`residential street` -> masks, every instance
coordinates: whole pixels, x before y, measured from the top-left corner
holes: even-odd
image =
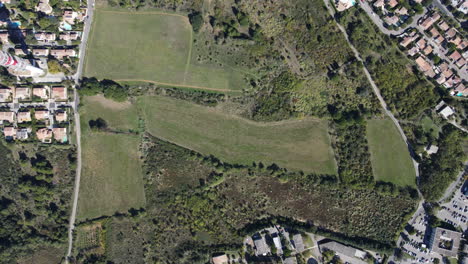
[[[76,89],[74,89],[74,103],[73,105],[75,125],[76,138],[77,154],[77,164],[72,208],[69,225],[68,235],[69,243],[65,263],[69,264],[69,259],[71,256],[73,245],[73,231],[75,227],[76,216],[79,193],[80,183],[82,164],[81,141],[81,135],[80,118],[78,109],[79,101],[79,97],[78,93]],[[79,84],[79,79],[81,78],[83,69],[84,61],[89,33],[91,28],[94,8],[94,0],[88,0],[87,4],[88,12],[88,16],[85,21],[84,30],[82,36],[82,41],[80,47],[79,58],[79,62],[77,71],[74,77],[75,82],[75,86]]]
[[[372,7],[369,5],[368,1],[362,1],[361,0],[360,5],[362,8],[368,15],[374,23],[384,34],[389,35],[399,35],[403,33],[407,28],[412,27],[416,27],[417,23],[418,20],[422,17],[423,17],[426,12],[424,12],[421,14],[417,14],[413,17],[413,21],[409,25],[404,28],[399,29],[394,31],[395,30],[390,30],[384,27],[383,21],[381,20],[379,16],[372,11]]]

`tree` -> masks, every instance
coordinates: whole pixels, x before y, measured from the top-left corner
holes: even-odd
[[[196,12],[189,15],[189,20],[191,24],[194,31],[195,32],[199,32],[204,23],[203,17],[201,13],[197,12]]]

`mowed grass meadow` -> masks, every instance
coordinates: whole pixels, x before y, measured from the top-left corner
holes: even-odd
[[[398,131],[391,120],[387,119],[382,120],[368,120],[367,125],[367,136],[371,155],[371,159],[375,180],[380,181],[391,182],[400,186],[416,186],[416,176],[413,164],[406,145]]]
[[[81,110],[82,152],[82,159],[83,163],[78,208],[78,219],[90,219],[99,217],[103,215],[111,215],[118,211],[125,212],[131,208],[139,208],[145,205],[142,171],[139,150],[140,136],[133,134],[121,134],[92,131],[87,123],[91,120],[100,117],[106,120],[111,129],[122,130],[137,129],[138,123],[137,113],[130,103],[117,103],[99,96],[83,98],[83,106]]]
[[[336,166],[329,138],[327,121],[312,119],[296,120],[273,123],[257,123],[231,115],[226,114],[216,108],[203,107],[189,102],[161,96],[147,96],[138,98],[138,104],[142,111],[147,131],[153,135],[168,141],[207,155],[211,154],[224,161],[232,163],[247,164],[254,162],[261,162],[266,165],[274,163],[282,167],[309,172],[328,174],[336,174]]]
[[[158,11],[149,11],[141,12],[98,8],[95,13],[93,24],[88,46],[84,74],[89,77],[105,78],[120,81],[147,81],[165,85],[223,91],[240,90],[244,87],[245,83],[242,72],[222,67],[213,63],[204,65],[192,63],[192,55],[193,33],[188,18],[184,15],[165,13]]]

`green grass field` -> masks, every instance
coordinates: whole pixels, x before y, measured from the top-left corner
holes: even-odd
[[[134,107],[119,103],[115,103],[99,97],[83,98],[84,107],[81,108],[82,154],[83,163],[78,210],[79,219],[94,218],[104,215],[111,215],[118,211],[126,211],[131,208],[139,208],[145,204],[142,174],[138,148],[140,140],[139,136],[132,134],[118,134],[103,132],[95,132],[91,131],[88,124],[89,120],[99,117],[104,118],[108,123],[109,127],[122,130],[134,128],[137,117]]]
[[[105,78],[118,80],[155,82],[164,85],[225,91],[242,89],[245,84],[242,72],[219,66],[213,63],[203,65],[192,63],[192,29],[186,16],[155,11],[139,12],[131,12],[102,9],[96,9],[95,16],[87,52],[87,60],[85,66],[85,75],[90,77]]]
[[[367,136],[371,155],[371,159],[374,175],[377,180],[393,183],[400,186],[416,186],[415,179],[416,175],[414,169],[413,164],[405,143],[391,120],[386,119],[384,120],[369,120],[367,124]]]
[[[185,147],[202,153],[206,155],[212,154],[222,160],[233,163],[249,164],[260,161],[267,165],[274,163],[288,168],[310,172],[329,174],[336,174],[336,167],[328,133],[328,126],[326,121],[309,119],[274,123],[257,123],[234,116],[225,114],[216,109],[204,107],[185,101],[159,96],[143,97],[138,98],[138,104],[142,109],[147,130],[153,135]]]

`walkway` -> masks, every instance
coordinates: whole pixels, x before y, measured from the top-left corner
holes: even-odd
[[[80,116],[78,110],[79,100],[79,96],[76,87],[79,83],[79,80],[82,76],[84,60],[86,51],[88,37],[90,32],[94,6],[94,0],[88,0],[87,6],[88,10],[88,16],[85,22],[84,29],[82,36],[82,41],[80,47],[80,51],[78,67],[77,71],[73,78],[75,82],[73,111],[74,110],[75,129],[76,135],[77,159],[77,164],[73,197],[72,211],[70,216],[68,233],[68,237],[69,243],[66,257],[65,262],[67,264],[69,263],[69,259],[72,255],[73,243],[73,231],[75,227],[76,216],[79,193],[81,173],[82,164],[81,141],[81,137]]]
[[[393,122],[397,128],[407,146],[413,161],[416,177],[419,178],[419,165],[414,158],[413,159],[414,154],[405,134],[398,121],[389,109],[381,94],[379,89],[373,80],[362,59],[360,54],[350,41],[346,31],[337,21],[336,24],[340,30],[343,34],[349,46],[355,55],[356,59],[362,63],[364,72],[367,78],[373,89],[374,93],[377,97],[386,115],[388,115]],[[334,11],[329,2],[330,1],[324,0],[324,2],[331,16],[334,17]]]

